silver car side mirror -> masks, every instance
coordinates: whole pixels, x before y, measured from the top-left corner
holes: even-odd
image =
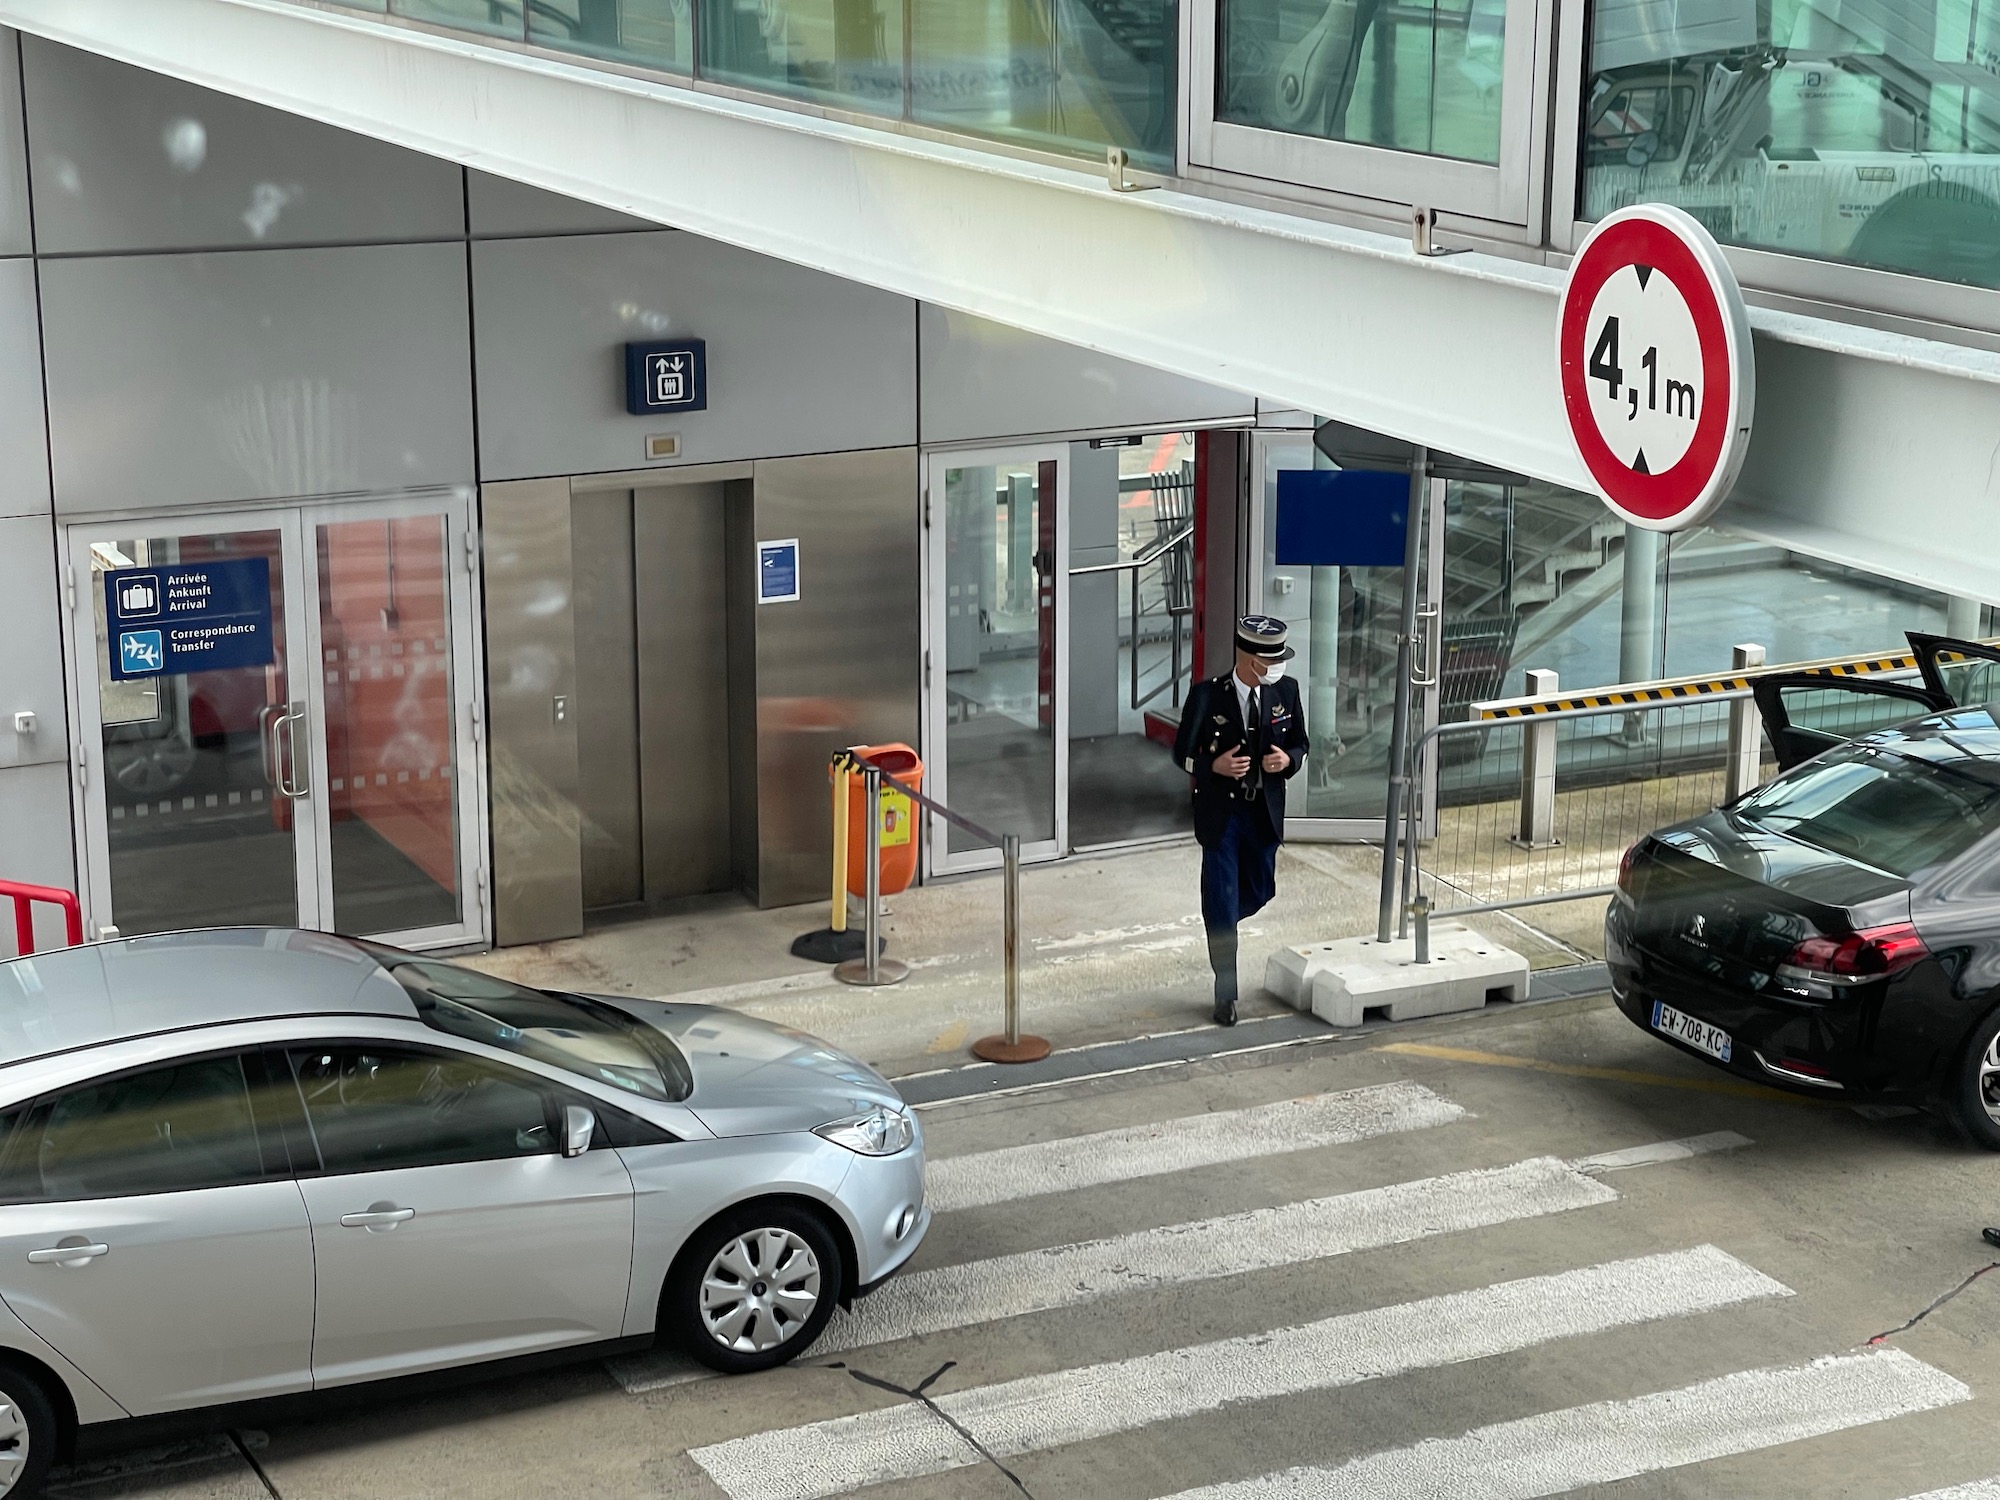
[[[590,1148],[596,1123],[593,1112],[581,1105],[570,1105],[565,1108],[562,1153],[565,1158],[573,1158],[582,1155]]]

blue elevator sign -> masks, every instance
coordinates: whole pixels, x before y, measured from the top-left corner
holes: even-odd
[[[627,343],[624,347],[627,411],[635,416],[706,410],[705,340],[688,339],[669,343]]]
[[[269,559],[256,557],[196,563],[169,564],[114,570],[104,576],[110,676],[115,681],[162,675],[266,665],[274,660]]]

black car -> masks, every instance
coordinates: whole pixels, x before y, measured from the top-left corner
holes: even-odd
[[[2000,706],[1952,708],[1850,738],[1772,715],[1776,694],[1759,692],[1784,774],[1731,805],[1649,835],[1626,852],[1606,921],[1606,951],[1616,1003],[1635,1023],[1674,1045],[1749,1079],[1831,1099],[1941,1105],[1978,1144],[2000,1151]],[[1823,699],[1861,693],[1883,712],[1952,704],[1937,660],[2000,664],[2000,653],[1968,643],[1919,640],[1924,686],[1788,678],[1784,686]]]

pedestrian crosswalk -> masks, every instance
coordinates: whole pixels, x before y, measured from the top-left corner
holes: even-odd
[[[933,1264],[919,1263],[835,1318],[802,1365],[841,1367],[856,1350],[885,1361],[907,1340],[941,1386],[906,1389],[871,1378],[807,1420],[768,1422],[691,1445],[687,1458],[727,1500],[807,1500],[928,1493],[950,1473],[994,1464],[1015,1488],[1040,1495],[1006,1465],[1088,1465],[1094,1452],[1278,1404],[1399,1390],[1477,1361],[1576,1361],[1600,1339],[1641,1350],[1684,1320],[1791,1306],[1797,1294],[1742,1248],[1688,1236],[1565,1264],[1552,1246],[1593,1243],[1588,1235],[1554,1238],[1557,1223],[1591,1222],[1625,1199],[1629,1174],[1754,1145],[1728,1131],[1457,1168],[1472,1141],[1466,1108],[1414,1082],[1399,1081],[935,1158],[927,1191],[944,1227],[958,1214],[1029,1202],[1050,1226],[1078,1223],[1077,1206],[1117,1184],[1143,1180],[1156,1225]],[[1452,1424],[1448,1407],[1431,1410],[1416,1442],[1368,1443],[1360,1432],[1328,1454],[1268,1453],[1268,1466],[1203,1452],[1194,1473],[1144,1485],[1144,1500],[1380,1500],[1431,1495],[1478,1500],[1528,1500],[1757,1453],[1955,1406],[1975,1396],[1964,1381],[1898,1347],[1767,1347],[1751,1340],[1748,1358],[1677,1367],[1682,1379],[1645,1380],[1643,1360],[1613,1389],[1567,1389],[1548,1411]],[[1353,1181],[1348,1155],[1418,1134],[1390,1160],[1430,1159],[1447,1170],[1203,1217],[1171,1217],[1183,1173],[1321,1152],[1278,1180]],[[1342,1288],[1323,1315],[1257,1320],[1255,1290],[1271,1275],[1304,1272]],[[1447,1289],[1397,1282],[1389,1295],[1366,1295],[1385,1262],[1342,1258],[1429,1242],[1454,1248],[1419,1265],[1455,1267]],[[1224,1336],[1146,1343],[1143,1330],[1235,1292]],[[1482,1235],[1511,1228],[1511,1245],[1542,1244],[1537,1274],[1476,1276]],[[1010,1349],[1041,1348],[1058,1366],[981,1379],[980,1343],[1005,1331]],[[613,1366],[628,1391],[643,1392],[692,1378],[667,1356]],[[1118,1356],[1075,1360],[1076,1338],[1043,1337],[1082,1327],[1119,1330]],[[1999,1476],[1926,1492],[1909,1500],[2000,1500]],[[941,1337],[954,1362],[935,1365]]]

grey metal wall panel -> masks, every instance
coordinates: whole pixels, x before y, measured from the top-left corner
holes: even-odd
[[[469,170],[466,177],[470,229],[474,237],[540,236],[659,228],[647,221],[484,172]]]
[[[51,764],[0,769],[0,877],[77,890],[76,870],[71,827],[71,805],[67,767]],[[35,931],[38,948],[60,947],[65,941],[62,920],[55,908],[37,906]],[[0,959],[16,955],[16,945],[10,909],[0,927]]]
[[[1183,424],[1255,416],[1254,398],[926,303],[920,311],[921,441],[926,444],[1125,427],[1171,430]]]
[[[1120,678],[1120,635],[1129,598],[1130,573],[1098,573],[1069,579],[1069,735],[1072,740],[1116,734],[1126,685]],[[1116,563],[1119,559],[1118,530],[1120,495],[1119,451],[1111,448],[1094,449],[1087,443],[1069,444],[1069,562],[1072,569]]]
[[[496,945],[505,946],[576,935],[583,931],[582,869],[577,802],[579,768],[576,715],[569,711],[576,694],[570,495],[566,481],[546,481],[484,486],[481,498],[489,738],[489,775]]]
[[[22,255],[30,252],[32,243],[27,186],[27,162],[18,59],[19,33],[0,27],[0,255]]]
[[[0,516],[47,514],[50,508],[49,469],[42,380],[40,332],[37,319],[34,265],[27,259],[0,260]]]
[[[482,474],[495,479],[629,469],[645,465],[644,438],[654,431],[682,435],[681,464],[911,444],[915,433],[914,311],[908,300],[691,235],[660,232],[478,242],[473,248]],[[624,409],[623,342],[671,336],[700,336],[707,341],[708,409],[670,418],[630,416]]]
[[[758,836],[756,899],[763,908],[814,900],[826,895],[832,856],[825,768],[832,750],[854,743],[918,742],[920,674],[919,599],[920,508],[917,454],[903,449],[760,462],[754,474],[755,541],[799,539],[800,601],[752,606],[756,645]],[[754,553],[731,566],[755,570]]]
[[[115,251],[445,238],[465,233],[462,173],[456,164],[30,36],[23,46],[38,246],[42,252]]]
[[[0,517],[0,650],[0,767],[62,761],[67,759],[66,705],[62,671],[61,622],[52,524],[48,516]],[[14,729],[14,715],[24,709],[37,715],[33,734],[19,736]]]
[[[638,488],[632,496],[641,796],[643,809],[645,893],[649,900],[669,899],[729,889],[732,871],[730,785],[736,772],[728,753],[728,708],[731,684],[728,671],[723,482]]]
[[[57,260],[42,263],[42,284],[57,510],[67,513],[138,506],[163,507],[470,483],[473,478],[464,248],[463,243]]]

